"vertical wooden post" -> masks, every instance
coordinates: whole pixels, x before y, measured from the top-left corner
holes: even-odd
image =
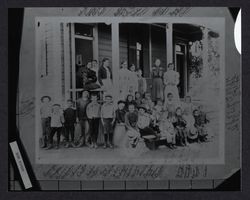
[[[75,52],[75,32],[74,23],[71,23],[71,43],[72,59],[72,81],[73,97],[73,101],[75,101],[77,97],[76,94],[76,90],[75,92],[76,88],[76,62],[75,64],[76,60],[75,62],[76,57]]]
[[[166,63],[168,66],[168,64],[173,62],[173,24],[171,23],[167,23],[166,26],[166,55],[167,53],[166,58]]]
[[[149,24],[149,62],[150,74],[150,78],[151,78],[152,64],[152,47],[151,32],[151,24]]]
[[[111,26],[112,32],[112,65],[113,83],[114,88],[113,94],[115,103],[118,99],[119,90],[118,83],[119,63],[119,23],[115,22],[113,23],[112,24],[112,28]]]
[[[93,28],[93,58],[97,60],[98,62],[99,60],[99,56],[98,41],[98,24],[96,24]]]
[[[208,74],[208,69],[209,71],[208,66],[208,29],[205,27],[201,27],[202,32],[203,34],[202,43],[203,47],[202,52],[203,70],[203,72],[202,73],[204,78],[206,78]]]

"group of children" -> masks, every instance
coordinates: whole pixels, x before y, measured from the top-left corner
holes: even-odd
[[[89,99],[89,91],[83,91],[82,96],[76,103],[76,110],[72,100],[67,100],[67,108],[63,110],[59,104],[51,105],[51,98],[47,96],[42,97],[41,115],[42,129],[42,148],[50,149],[62,147],[61,139],[61,135],[64,134],[64,147],[77,147],[88,146],[92,148],[98,148],[97,140],[99,135],[103,134],[104,141],[103,148],[112,148],[115,146],[120,147],[125,145],[131,148],[136,148],[139,141],[145,141],[150,138],[155,140],[160,139],[165,141],[165,145],[172,149],[176,148],[176,146],[183,146],[193,142],[206,142],[208,133],[207,128],[208,119],[201,105],[195,107],[192,102],[190,96],[186,96],[183,103],[178,103],[174,102],[172,93],[169,93],[164,103],[160,99],[156,103],[151,100],[151,94],[146,92],[142,95],[137,91],[134,96],[129,94],[126,99],[118,101],[117,106],[113,101],[112,95],[106,94],[102,105],[98,100],[98,94],[92,93]],[[75,138],[75,127],[78,122],[81,128],[81,136],[77,141]],[[116,126],[125,127],[122,129],[114,130]],[[56,133],[56,143],[53,138]]]

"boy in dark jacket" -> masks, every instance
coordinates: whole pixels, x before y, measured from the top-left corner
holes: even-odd
[[[68,148],[70,146],[71,146],[75,147],[74,140],[74,135],[76,119],[76,111],[77,110],[73,109],[73,104],[72,100],[67,100],[67,108],[68,109],[64,110],[64,116],[65,122],[64,124],[66,136],[66,143],[65,147]],[[71,137],[71,141],[69,140],[69,136]]]

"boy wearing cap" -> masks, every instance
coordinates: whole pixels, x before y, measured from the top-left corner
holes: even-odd
[[[60,140],[61,133],[64,122],[65,122],[63,113],[59,104],[55,104],[52,106],[51,121],[51,130],[49,138],[49,141],[50,143],[47,149],[52,149],[53,147],[53,139],[55,132],[57,135],[57,141],[56,146],[57,150],[59,148]]]
[[[43,143],[42,148],[46,148],[48,144],[48,140],[50,129],[51,111],[51,97],[47,96],[43,96],[41,99],[42,104],[40,110],[41,119],[42,129],[42,139]]]
[[[101,110],[101,121],[104,128],[104,136],[105,142],[103,148],[108,148],[106,147],[113,148],[113,128],[115,120],[115,110],[113,101],[111,95],[106,95],[105,98],[105,103],[102,105]]]
[[[91,96],[91,102],[87,105],[86,112],[88,118],[89,124],[89,132],[91,139],[91,148],[97,148],[97,140],[99,129],[99,123],[100,115],[101,105],[98,103],[97,98],[97,94],[93,93]]]

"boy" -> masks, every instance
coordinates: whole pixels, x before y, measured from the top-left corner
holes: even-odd
[[[125,116],[126,112],[125,107],[125,102],[121,100],[119,101],[118,102],[118,108],[115,112],[116,116],[116,123],[120,125],[124,125],[125,123]]]
[[[175,118],[175,122],[174,120],[173,124],[177,131],[177,136],[181,147],[182,146],[187,146],[187,139],[186,126],[186,122],[183,117],[182,115],[182,111],[181,107],[177,107],[176,109]]]
[[[49,141],[50,143],[47,149],[52,149],[53,147],[53,139],[55,132],[57,135],[57,140],[56,149],[58,149],[59,148],[61,132],[62,131],[63,123],[65,122],[63,113],[59,104],[55,104],[52,106],[51,121],[51,130],[49,138]]]
[[[101,110],[101,121],[103,125],[104,129],[104,136],[105,142],[103,147],[104,149],[108,147],[111,148],[113,148],[113,127],[115,120],[115,110],[112,98],[112,96],[108,94],[105,97],[105,103],[102,105]]]
[[[50,101],[51,103],[51,97],[47,96],[43,96],[41,99],[42,105],[40,111],[41,118],[42,130],[42,141],[43,143],[42,148],[46,148],[47,146],[50,129],[51,111],[51,106]]]
[[[195,109],[193,113],[195,119],[195,123],[194,125],[198,132],[198,142],[206,142],[207,140],[207,135],[208,137],[207,130],[206,124],[210,122],[209,121],[206,116],[206,114],[207,113],[203,112],[203,106],[201,105],[197,107],[199,108],[197,109]]]
[[[130,147],[135,148],[139,142],[140,134],[139,130],[137,126],[138,118],[138,114],[136,110],[135,109],[135,105],[131,103],[131,104],[128,105],[128,111],[125,116],[125,119],[126,133],[128,137]]]
[[[89,136],[87,132],[85,135],[86,129],[86,128],[88,121],[87,122],[86,108],[89,102],[89,98],[88,100],[89,95],[88,91],[83,91],[82,94],[82,98],[78,99],[76,103],[76,109],[77,119],[77,123],[78,121],[81,127],[81,138],[80,136],[78,147],[82,147],[83,146],[87,143],[88,143]]]
[[[94,92],[91,96],[91,102],[87,105],[86,112],[88,118],[89,124],[89,132],[91,139],[91,148],[95,148],[95,150],[98,146],[97,145],[97,140],[99,129],[99,123],[100,115],[101,105],[98,103],[97,98],[97,94],[95,93]]]
[[[67,100],[67,108],[64,112],[65,124],[64,124],[66,135],[66,143],[65,147],[68,148],[70,146],[75,147],[74,140],[74,135],[76,119],[76,111],[77,110],[73,109],[73,103],[71,99]],[[71,138],[71,143],[69,140],[69,134]]]

